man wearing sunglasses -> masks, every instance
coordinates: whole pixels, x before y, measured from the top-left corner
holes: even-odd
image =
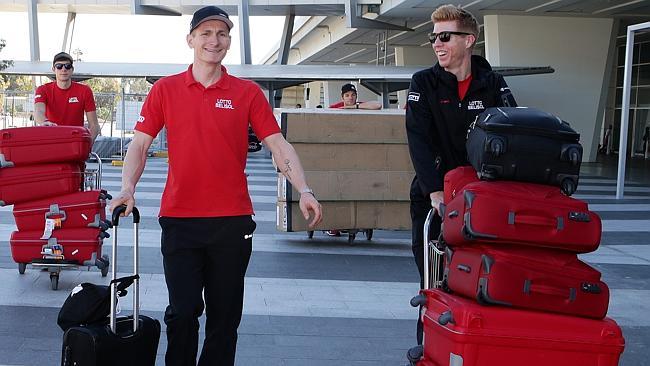
[[[52,70],[55,75],[55,81],[39,86],[36,90],[34,99],[35,107],[35,121],[37,125],[50,126],[62,125],[67,126],[84,126],[84,113],[88,123],[93,141],[100,132],[100,128],[97,117],[94,96],[91,89],[86,85],[71,81],[74,69],[72,57],[63,51],[54,56]]]
[[[443,199],[443,177],[446,172],[461,165],[469,165],[466,156],[465,140],[469,124],[486,108],[496,106],[516,106],[516,102],[502,76],[492,71],[491,66],[483,57],[471,55],[479,34],[478,22],[472,14],[457,6],[443,5],[432,13],[433,32],[429,34],[429,39],[438,62],[432,67],[415,73],[412,78],[407,98],[406,125],[409,148],[416,175],[411,186],[412,249],[422,282],[423,274],[423,227],[428,211],[432,208],[438,212]],[[441,222],[439,214],[435,219],[430,230],[435,238],[439,235]],[[418,344],[422,343],[422,323],[418,321]]]

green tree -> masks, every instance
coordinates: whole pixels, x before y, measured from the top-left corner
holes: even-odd
[[[0,78],[4,81],[5,85],[4,89],[13,91],[32,92],[34,91],[35,87],[32,77],[25,75],[2,75]]]
[[[7,60],[0,60],[0,71],[1,71],[8,67],[13,65],[13,61]],[[4,39],[0,39],[0,53],[5,46],[6,46],[6,42]]]
[[[93,78],[83,82],[90,87],[95,94],[100,93],[120,93],[120,84],[119,79],[113,78]]]
[[[126,82],[130,83],[129,93],[134,94],[147,94],[150,90],[152,85],[147,82],[145,78],[124,78],[122,82]]]

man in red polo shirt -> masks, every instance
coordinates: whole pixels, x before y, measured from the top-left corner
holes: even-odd
[[[199,323],[198,318],[206,309],[206,324],[205,339],[198,364],[202,366],[234,365],[238,326],[241,320],[245,274],[252,249],[252,235],[256,225],[252,218],[253,210],[245,174],[249,123],[257,136],[271,151],[277,165],[300,194],[300,207],[306,220],[311,216],[311,227],[321,222],[321,207],[306,182],[302,166],[294,149],[282,136],[269,104],[256,83],[231,76],[221,64],[231,44],[230,30],[233,25],[226,12],[215,6],[207,6],[196,11],[191,22],[187,43],[194,53],[194,60],[186,72],[163,78],[154,84],[143,106],[134,137],[126,155],[122,181],[122,192],[111,202],[111,209],[121,204],[127,204],[126,215],[130,213],[134,204],[135,187],[144,169],[148,147],[161,129],[166,126],[168,136],[169,172],[162,199],[159,222],[162,228],[161,249],[170,302],[164,318],[167,327],[166,366],[196,365]]]
[[[84,112],[91,132],[93,141],[100,132],[100,128],[97,117],[94,97],[92,91],[88,86],[72,81],[72,77],[74,69],[72,57],[63,51],[54,56],[52,70],[55,75],[55,81],[39,86],[36,90],[34,98],[35,107],[35,121],[37,125],[54,126],[58,125],[69,126],[84,126]]]

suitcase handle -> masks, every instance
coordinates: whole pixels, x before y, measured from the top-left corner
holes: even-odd
[[[561,217],[555,218],[546,217],[539,215],[529,215],[517,214],[514,212],[509,212],[508,217],[508,224],[513,225],[529,225],[549,227],[559,230],[563,229],[563,221]]]
[[[126,205],[120,205],[113,210],[112,217],[113,232],[112,237],[112,259],[111,264],[112,280],[110,285],[111,293],[110,316],[110,328],[113,333],[117,334],[116,324],[117,288],[115,281],[117,278],[117,236],[120,217],[127,209]],[[138,261],[139,233],[139,227],[140,217],[139,210],[134,206],[132,211],[134,228],[133,249],[134,262],[133,263],[133,272],[134,278],[133,283],[134,287],[133,296],[133,333],[137,331],[139,323],[139,294]]]
[[[524,293],[528,295],[534,294],[538,294],[566,298],[569,302],[573,302],[576,298],[576,289],[574,288],[559,287],[551,285],[533,284],[531,280],[526,280],[524,284]]]

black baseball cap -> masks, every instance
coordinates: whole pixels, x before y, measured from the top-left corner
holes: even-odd
[[[357,89],[356,88],[353,84],[347,83],[348,84],[344,84],[341,89],[341,94],[345,94],[347,92],[352,91],[356,93],[357,93]]]
[[[232,29],[233,25],[232,21],[229,19],[229,15],[223,10],[216,6],[206,6],[196,11],[193,15],[190,25],[190,33],[197,27],[202,23],[209,20],[218,20],[224,22],[228,26],[229,30]]]
[[[55,55],[53,59],[53,65],[58,61],[69,61],[71,65],[72,63],[73,65],[73,59],[68,53],[64,52],[60,52]]]

